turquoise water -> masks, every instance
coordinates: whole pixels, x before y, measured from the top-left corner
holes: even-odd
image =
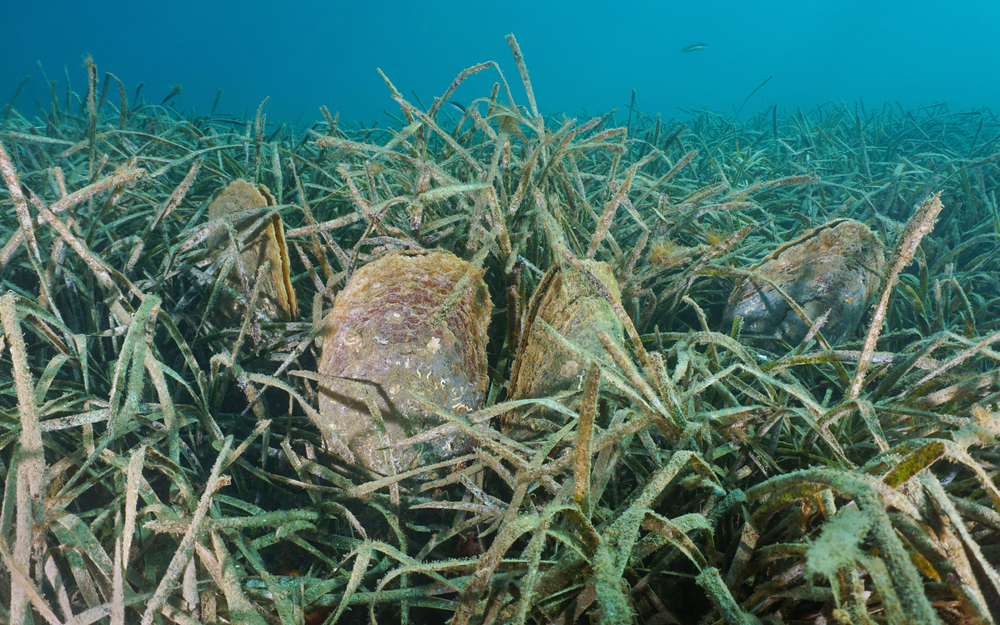
[[[179,82],[185,91],[173,104],[181,109],[207,112],[221,87],[220,110],[236,114],[254,110],[266,96],[269,121],[307,122],[320,118],[318,107],[323,104],[349,122],[371,123],[385,110],[397,110],[375,68],[381,68],[407,98],[417,93],[426,103],[444,91],[458,72],[481,61],[497,60],[519,98],[521,83],[503,36],[514,32],[525,56],[539,104],[546,112],[593,113],[626,108],[634,88],[641,111],[682,118],[679,109],[708,108],[731,114],[759,84],[773,77],[744,104],[744,114],[771,106],[808,108],[830,100],[863,101],[866,107],[898,102],[905,108],[945,101],[952,110],[1000,106],[1000,48],[995,42],[1000,20],[1000,3],[983,1],[955,2],[855,0],[818,2],[785,0],[752,2],[527,2],[220,2],[181,0],[173,2],[33,2],[13,0],[2,12],[4,37],[0,37],[0,103],[6,104],[24,75],[32,76],[16,103],[19,111],[36,112],[33,99],[48,107],[49,93],[37,63],[64,89],[66,69],[76,92],[85,92],[84,55],[91,53],[100,71],[116,73],[130,93],[143,81],[146,101],[157,103]],[[487,94],[498,75],[488,70],[455,93],[461,103]],[[703,42],[708,48],[682,55],[681,48]]]

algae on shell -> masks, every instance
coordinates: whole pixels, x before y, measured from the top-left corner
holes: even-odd
[[[259,215],[242,218],[234,223],[234,228],[244,243],[240,251],[239,262],[243,267],[234,266],[226,280],[235,291],[248,295],[252,292],[258,271],[265,260],[271,264],[264,276],[257,308],[268,318],[290,321],[296,317],[297,307],[295,293],[291,283],[289,254],[284,236],[284,226],[279,214],[275,213],[265,219],[261,228],[255,232],[247,232],[259,219]],[[225,188],[216,193],[208,208],[208,220],[219,220],[236,213],[274,206],[275,201],[266,186],[253,184],[238,178]],[[210,247],[233,243],[231,238],[223,233],[211,236],[208,241]],[[242,306],[237,306],[234,312],[242,313]]]
[[[808,333],[809,325],[793,308],[780,291],[792,299],[812,323],[826,312],[830,312],[820,331],[830,343],[839,343],[854,331],[877,292],[882,268],[885,262],[883,243],[865,224],[845,218],[831,222],[811,231],[767,257],[751,276],[741,280],[731,294],[724,315],[724,327],[729,329],[737,316],[743,320],[743,333],[767,339],[779,339],[792,346],[802,341]]]
[[[392,252],[357,269],[337,298],[327,319],[318,374],[326,377],[320,386],[319,412],[324,432],[328,427],[349,447],[361,465],[384,474],[407,469],[419,462],[422,450],[413,446],[393,449],[393,445],[442,421],[425,402],[460,415],[482,406],[488,385],[485,350],[492,305],[480,271],[451,253],[439,251]],[[439,459],[462,450],[465,443],[457,434],[437,439],[428,444]]]
[[[512,400],[548,397],[562,392],[581,389],[591,359],[600,359],[613,366],[613,362],[598,334],[603,334],[624,349],[624,327],[606,300],[589,285],[586,278],[571,266],[552,266],[544,276],[531,299],[523,325],[522,336],[511,375],[510,396]],[[555,411],[534,407],[526,410],[520,409],[507,413],[501,423],[504,433],[519,439],[527,439],[536,433],[559,429],[567,420]],[[605,285],[614,298],[620,300],[618,284],[609,265],[603,261],[581,260],[586,269]],[[576,405],[576,398],[568,402],[568,408]],[[553,332],[563,337],[565,342],[554,336]]]

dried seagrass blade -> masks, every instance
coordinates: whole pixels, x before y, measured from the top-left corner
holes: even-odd
[[[240,263],[236,264],[227,279],[230,286],[238,292],[250,295],[258,269],[265,260],[270,263],[270,268],[264,275],[258,307],[268,318],[292,321],[297,313],[296,296],[291,283],[289,254],[284,235],[284,227],[280,215],[276,213],[266,219],[263,227],[256,233],[246,232],[258,218],[252,216],[238,221],[234,224],[236,231],[246,238],[240,253]],[[242,179],[238,179],[216,194],[208,208],[208,219],[217,220],[238,212],[276,205],[275,201],[265,185],[256,186]],[[213,247],[232,244],[231,238],[222,233],[209,237],[208,246]],[[232,317],[242,316],[242,307],[233,303]]]
[[[723,327],[730,327],[737,316],[744,320],[744,333],[783,340],[790,345],[798,344],[808,335],[811,322],[829,311],[829,315],[821,331],[830,343],[839,343],[854,331],[877,292],[880,274],[885,262],[883,243],[866,225],[853,220],[837,220],[810,232],[763,263],[755,272],[771,281],[746,278],[732,291],[724,316]],[[776,285],[797,303],[809,319],[802,319],[772,284]]]
[[[492,305],[482,275],[472,265],[447,252],[407,251],[385,255],[358,270],[338,295],[327,321],[318,373],[328,377],[320,386],[320,418],[345,442],[364,467],[386,474],[407,469],[421,461],[421,447],[387,449],[391,445],[442,422],[425,408],[419,397],[459,415],[482,407],[488,385],[485,350]],[[457,434],[426,443],[425,450],[441,459],[463,451],[468,442]]]
[[[614,361],[599,338],[601,333],[610,338],[624,350],[624,327],[608,302],[588,285],[586,278],[568,264],[552,267],[543,278],[531,299],[511,377],[511,400],[548,397],[562,392],[580,389],[586,376],[589,362],[600,359],[612,366]],[[533,433],[558,430],[565,422],[565,417],[554,411],[537,412],[541,409],[537,407],[533,410],[519,410],[508,413],[500,422],[504,433],[522,440],[530,438]],[[583,265],[605,285],[614,298],[620,302],[620,292],[610,266],[602,262],[582,260]],[[580,396],[572,394],[568,406],[574,410]]]

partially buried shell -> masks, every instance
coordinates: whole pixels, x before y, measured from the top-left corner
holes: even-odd
[[[586,276],[572,266],[553,267],[546,273],[532,297],[524,320],[520,344],[512,370],[510,399],[542,398],[581,388],[591,359],[600,359],[613,365],[613,360],[598,334],[602,334],[624,350],[624,328],[608,301],[588,282],[593,279],[600,281],[612,298],[620,303],[620,293],[611,269],[606,263],[584,259],[582,266],[592,275]],[[502,432],[521,440],[559,429],[567,419],[559,412],[537,405],[527,409],[512,410],[501,421]],[[566,402],[569,408],[575,409],[579,395],[574,395]]]
[[[796,313],[775,287],[779,287],[798,304],[811,322],[830,311],[821,330],[825,338],[832,343],[840,342],[854,331],[876,294],[884,261],[883,243],[866,225],[853,220],[836,220],[808,233],[797,242],[762,264],[754,273],[765,279],[750,277],[739,283],[731,295],[724,316],[725,329],[730,328],[736,316],[744,319],[743,333],[782,340],[792,347],[804,340],[810,325]],[[774,341],[769,341],[766,346],[774,348]]]
[[[458,415],[482,407],[488,385],[485,348],[492,306],[481,272],[451,253],[412,251],[385,255],[357,270],[337,297],[327,320],[318,373],[327,377],[320,385],[319,413],[325,435],[328,430],[347,446],[361,465],[384,474],[422,464],[422,451],[438,459],[460,452],[468,442],[456,435],[437,438],[422,449],[410,446],[393,449],[392,445],[443,422],[441,418],[419,398]],[[331,448],[340,446],[331,439]]]
[[[264,273],[257,308],[270,319],[292,320],[296,315],[296,298],[291,282],[289,257],[281,217],[277,212],[261,221],[263,213],[259,212],[233,222],[238,236],[244,243],[240,251],[239,263],[235,263],[226,283],[235,291],[242,294],[249,300],[261,264],[266,260],[270,263],[269,269]],[[256,186],[242,179],[238,179],[216,194],[208,208],[208,220],[219,220],[238,212],[274,206],[276,202],[265,185]],[[209,247],[232,245],[232,239],[225,231],[208,238]],[[237,306],[236,315],[242,314],[242,307]]]

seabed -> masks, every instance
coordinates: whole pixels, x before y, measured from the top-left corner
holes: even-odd
[[[697,110],[681,123],[633,107],[594,118],[541,114],[516,40],[508,38],[528,100],[516,101],[496,63],[472,66],[429,106],[386,85],[401,114],[389,128],[348,128],[329,113],[305,132],[269,122],[263,105],[250,120],[150,104],[89,61],[86,93],[53,93],[48,108],[33,114],[10,103],[0,125],[0,445],[0,621],[14,623],[642,623],[648,625],[731,623],[992,623],[1000,620],[1000,492],[997,482],[1000,385],[999,122],[992,112],[827,103],[810,110],[766,111],[734,117]],[[474,443],[455,457],[423,455],[418,465],[378,476],[332,449],[320,430],[318,365],[326,315],[356,269],[388,251],[449,250],[483,275],[494,307],[486,350],[489,380],[484,405],[459,414],[439,405],[436,434],[460,432]],[[859,325],[837,344],[823,337],[824,320],[804,314],[810,332],[793,345],[722,322],[729,295],[743,279],[760,279],[760,261],[822,225],[844,217],[863,223],[885,244],[886,261]],[[508,384],[532,293],[549,267],[583,267],[586,260],[608,263],[622,298],[609,308],[624,329],[623,344],[587,361],[581,387],[550,397],[510,400]],[[232,218],[208,219],[212,196],[238,178],[267,188],[275,202]],[[280,220],[288,253],[251,268],[218,239],[242,242]],[[291,321],[269,316],[262,305],[268,270],[285,262],[299,305]],[[498,421],[527,405],[562,415],[552,428],[518,440],[501,432]],[[459,113],[447,104],[455,87],[476,72],[494,72],[498,84]]]

